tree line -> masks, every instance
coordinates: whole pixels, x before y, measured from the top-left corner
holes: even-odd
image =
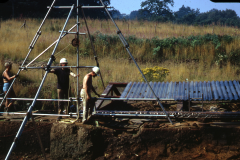
[[[114,19],[119,19],[144,20],[161,22],[165,22],[169,21],[180,24],[197,25],[202,25],[217,24],[231,26],[235,26],[240,27],[240,18],[235,11],[230,9],[222,10],[213,9],[207,12],[201,13],[199,9],[193,9],[187,6],[182,6],[179,10],[175,12],[171,11],[169,7],[174,5],[174,0],[146,0],[141,3],[141,9],[131,12],[130,15],[122,15],[119,11],[115,9],[111,9],[110,12]],[[33,18],[42,18],[46,15],[48,8],[45,6],[50,6],[53,0],[10,0],[5,3],[0,3],[0,18],[4,19],[15,18],[22,18],[26,17]],[[84,10],[86,16],[94,19],[97,18],[102,19],[104,18],[109,18],[104,9],[84,9]],[[69,12],[69,9],[54,9],[51,11],[49,16],[52,18],[66,18]],[[81,0],[79,5],[90,6],[100,6],[101,4],[99,0]],[[54,6],[70,6],[76,3],[76,0],[57,0]],[[110,5],[110,0],[102,0],[106,5]],[[73,15],[76,15],[76,10],[74,10]],[[82,15],[80,11],[80,18]]]
[[[240,17],[238,16],[237,15],[235,11],[230,9],[222,10],[213,9],[207,12],[201,13],[200,14],[200,9],[193,9],[188,6],[186,6],[182,5],[182,6],[178,11],[174,12],[170,10],[169,5],[173,6],[174,2],[173,0],[146,0],[141,3],[142,8],[136,11],[132,11],[129,15],[125,16],[121,16],[120,12],[116,10],[113,13],[114,17],[117,18],[122,18],[134,20],[134,19],[141,20],[156,21],[161,22],[165,22],[169,21],[180,24],[197,25],[203,25],[216,24],[223,25],[240,27]]]
[[[53,0],[9,0],[8,2],[4,3],[0,3],[0,18],[4,19],[15,18],[20,18],[24,17],[33,18],[43,18],[46,14],[48,10],[47,6],[49,6],[52,4]],[[84,9],[84,12],[86,16],[93,18],[106,18],[106,12],[102,9]],[[55,8],[57,9],[52,9],[52,10],[49,15],[49,17],[54,18],[66,18],[66,17],[71,9],[59,9]],[[79,5],[86,6],[98,6],[102,5],[100,1],[98,0],[90,0],[92,1],[86,0],[81,0]],[[76,0],[57,0],[54,5],[55,6],[72,6],[72,4],[76,4]],[[104,4],[106,5],[110,5],[110,0],[103,0]],[[76,10],[74,10],[72,15],[76,15]],[[80,17],[82,15],[80,10],[79,9]]]

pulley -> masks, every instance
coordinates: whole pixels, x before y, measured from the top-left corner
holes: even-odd
[[[72,41],[72,46],[77,47],[79,46],[80,42],[78,38],[74,38]]]

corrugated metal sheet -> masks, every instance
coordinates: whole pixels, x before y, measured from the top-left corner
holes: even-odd
[[[240,86],[239,82],[234,80],[234,81],[211,81],[205,82],[207,81],[201,82],[194,81],[188,82],[151,82],[149,83],[153,89],[158,98],[163,99],[173,99],[177,101],[182,100],[188,100],[189,98],[196,101],[201,101],[202,99],[202,94],[203,96],[203,100],[205,101],[218,100],[239,100],[240,98]],[[149,98],[155,98],[154,94],[151,91],[147,84],[143,82],[130,82],[126,87],[121,96],[121,98],[143,98],[141,99],[146,100]]]

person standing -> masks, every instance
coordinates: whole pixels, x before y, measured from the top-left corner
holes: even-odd
[[[97,93],[92,85],[92,77],[97,77],[95,76],[99,75],[100,71],[99,67],[94,67],[90,73],[86,74],[83,80],[83,88],[81,90],[81,96],[83,103],[83,115],[82,122],[83,124],[87,122],[87,120],[91,117],[95,103],[94,99],[93,101],[91,95],[91,90],[98,96],[100,97],[101,96]]]
[[[6,68],[2,75],[4,84],[3,85],[3,92],[6,94],[9,89],[8,96],[7,94],[6,98],[16,98],[15,92],[14,91],[12,86],[10,90],[9,91],[10,84],[11,86],[12,80],[16,77],[18,76],[16,75],[12,76],[10,72],[12,68],[12,63],[10,62],[6,62],[5,64],[5,68]],[[6,99],[5,108],[4,110],[7,112],[8,112],[10,107],[12,106],[14,102],[13,100],[9,101],[10,100]]]
[[[58,69],[53,69],[48,73],[52,73],[56,74],[57,78],[57,89],[58,99],[68,99],[69,89],[69,75],[73,76],[71,77],[75,77],[80,76],[75,74],[68,68],[56,68]],[[58,114],[63,114],[64,106],[64,102],[58,101]],[[66,58],[62,58],[60,61],[60,66],[62,66],[63,67],[68,65],[68,62]],[[63,117],[59,116],[57,120],[59,120]]]

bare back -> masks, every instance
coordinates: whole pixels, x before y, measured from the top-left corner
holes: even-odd
[[[86,90],[88,93],[92,88],[92,76],[90,73],[86,75],[85,76],[83,80],[83,89],[87,89]]]

